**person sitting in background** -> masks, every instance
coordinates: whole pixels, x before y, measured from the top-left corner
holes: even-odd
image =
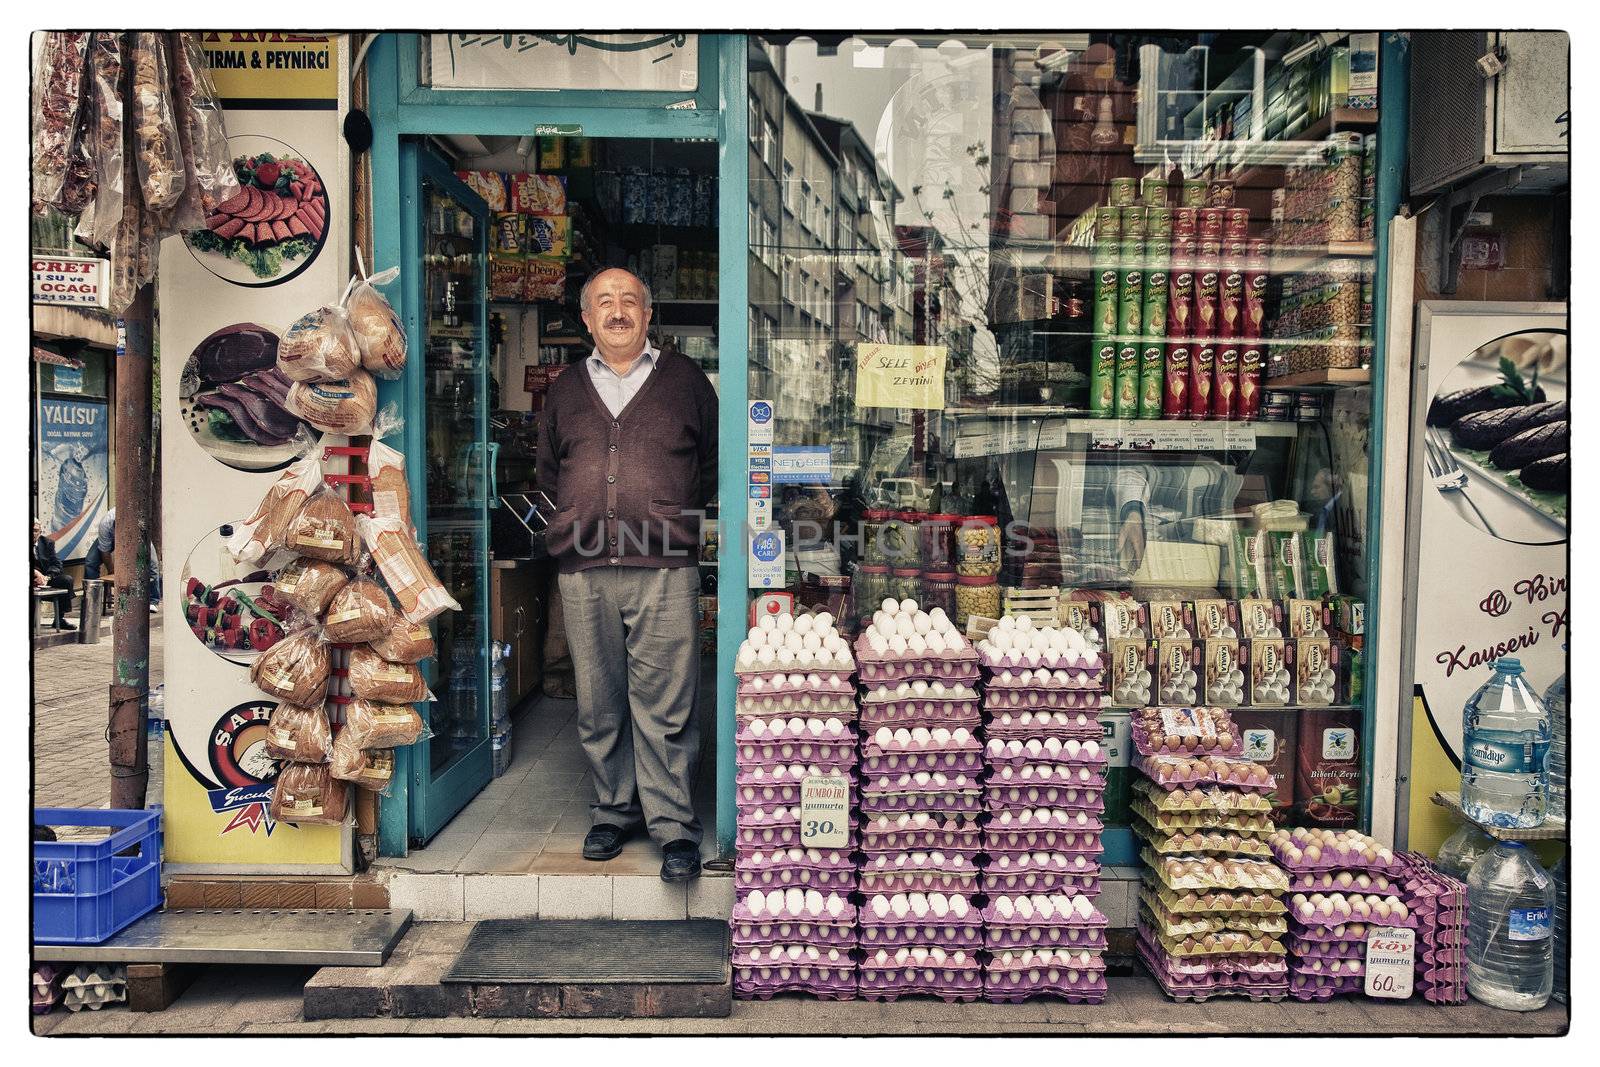
[[[54,542],[44,535],[42,524],[37,518],[32,521],[32,535],[33,543],[31,552],[32,584],[34,589],[52,588],[66,590],[66,596],[55,597],[55,629],[68,631],[76,629],[66,621],[65,612],[72,602],[74,585],[72,578],[63,573],[63,566],[55,550]]]
[[[110,508],[98,524],[96,537],[85,560],[84,573],[86,582],[100,580],[103,569],[109,566],[114,570],[115,525],[116,508]],[[152,614],[158,612],[161,596],[161,584],[159,578],[159,560],[152,544],[151,553],[150,610]]]

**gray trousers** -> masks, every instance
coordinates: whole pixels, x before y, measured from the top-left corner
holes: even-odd
[[[698,567],[674,568],[595,568],[558,576],[566,629],[575,671],[579,735],[593,773],[596,797],[591,807],[592,824],[608,823],[632,830],[642,823],[656,842],[701,841],[702,829],[691,802],[700,745],[695,710],[699,673],[697,600],[700,586]]]

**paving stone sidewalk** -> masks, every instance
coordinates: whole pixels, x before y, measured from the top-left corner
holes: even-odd
[[[65,644],[33,652],[33,738],[34,806],[40,807],[105,808],[110,800],[110,783],[106,735],[109,690],[112,674],[112,643],[108,634],[99,644]],[[163,666],[160,617],[152,617],[150,683],[152,691],[161,683]],[[161,784],[159,767],[152,766],[147,802],[160,803]]]

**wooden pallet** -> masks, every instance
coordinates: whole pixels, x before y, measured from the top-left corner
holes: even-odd
[[[1034,589],[1006,589],[1004,596],[1004,614],[1027,617],[1037,626],[1057,626],[1060,591],[1057,587]]]

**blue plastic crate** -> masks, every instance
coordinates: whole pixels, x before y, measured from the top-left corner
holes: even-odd
[[[34,808],[34,825],[106,827],[113,832],[107,839],[92,842],[32,841],[33,875],[33,935],[35,943],[92,944],[102,942],[161,904],[160,883],[162,838],[160,806],[145,810],[103,810],[55,808]]]

